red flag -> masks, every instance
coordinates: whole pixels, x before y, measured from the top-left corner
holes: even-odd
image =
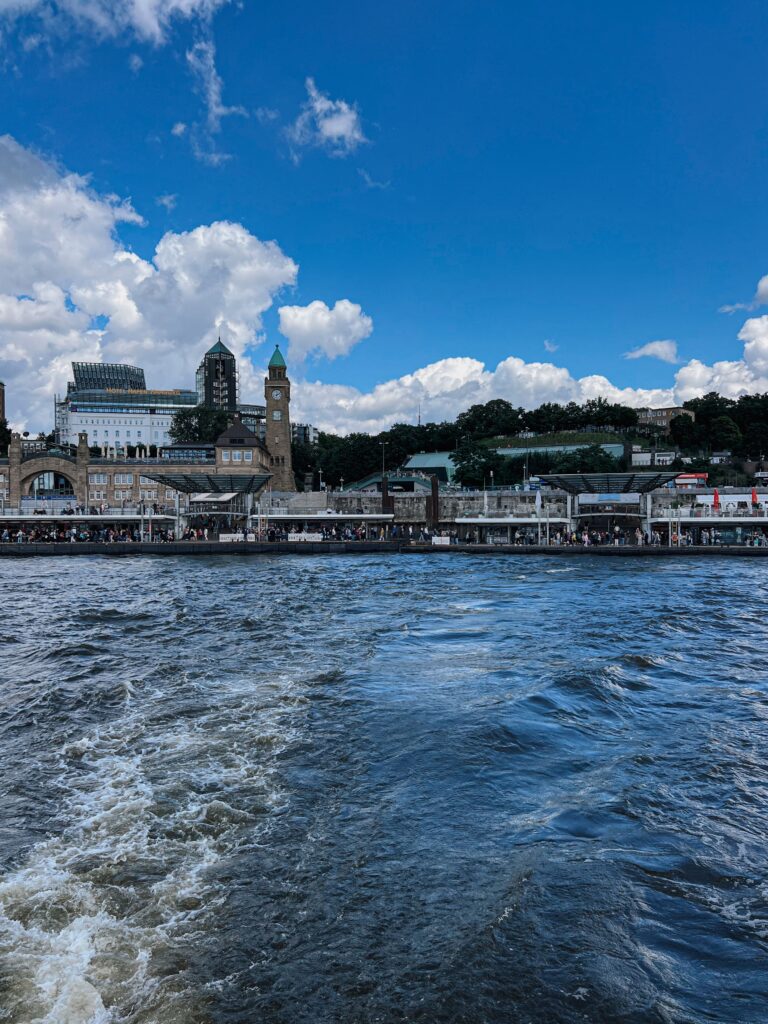
[[[720,500],[719,493],[717,488],[715,488],[713,498],[713,508],[716,510],[720,508]]]
[[[753,506],[757,506],[758,504],[758,497],[757,493],[756,488],[752,487],[752,502]]]

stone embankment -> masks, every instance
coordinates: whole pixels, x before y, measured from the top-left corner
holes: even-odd
[[[417,543],[407,544],[396,541],[376,541],[330,542],[238,542],[230,543],[208,542],[132,543],[0,543],[0,557],[75,556],[133,557],[139,555],[165,556],[182,555],[313,555],[380,554],[479,555],[550,555],[566,557],[580,557],[584,556],[646,558],[703,556],[710,557],[768,557],[768,547],[732,546],[585,546],[505,545],[461,544],[438,546]]]

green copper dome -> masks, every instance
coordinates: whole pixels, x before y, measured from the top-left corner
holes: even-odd
[[[271,368],[286,368],[286,364],[277,344],[275,350],[269,362],[268,366]]]

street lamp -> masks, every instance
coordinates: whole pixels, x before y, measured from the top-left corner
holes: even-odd
[[[382,450],[382,484],[385,472],[385,452],[388,442],[380,442]]]

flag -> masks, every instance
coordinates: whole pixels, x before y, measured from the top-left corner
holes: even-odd
[[[713,498],[713,509],[718,510],[720,507],[720,500],[719,493],[717,488],[715,488]]]
[[[759,502],[757,493],[756,488],[752,487],[752,504],[753,506],[757,506]]]
[[[541,513],[542,503],[541,492],[537,490],[535,497],[535,509],[538,517]]]

